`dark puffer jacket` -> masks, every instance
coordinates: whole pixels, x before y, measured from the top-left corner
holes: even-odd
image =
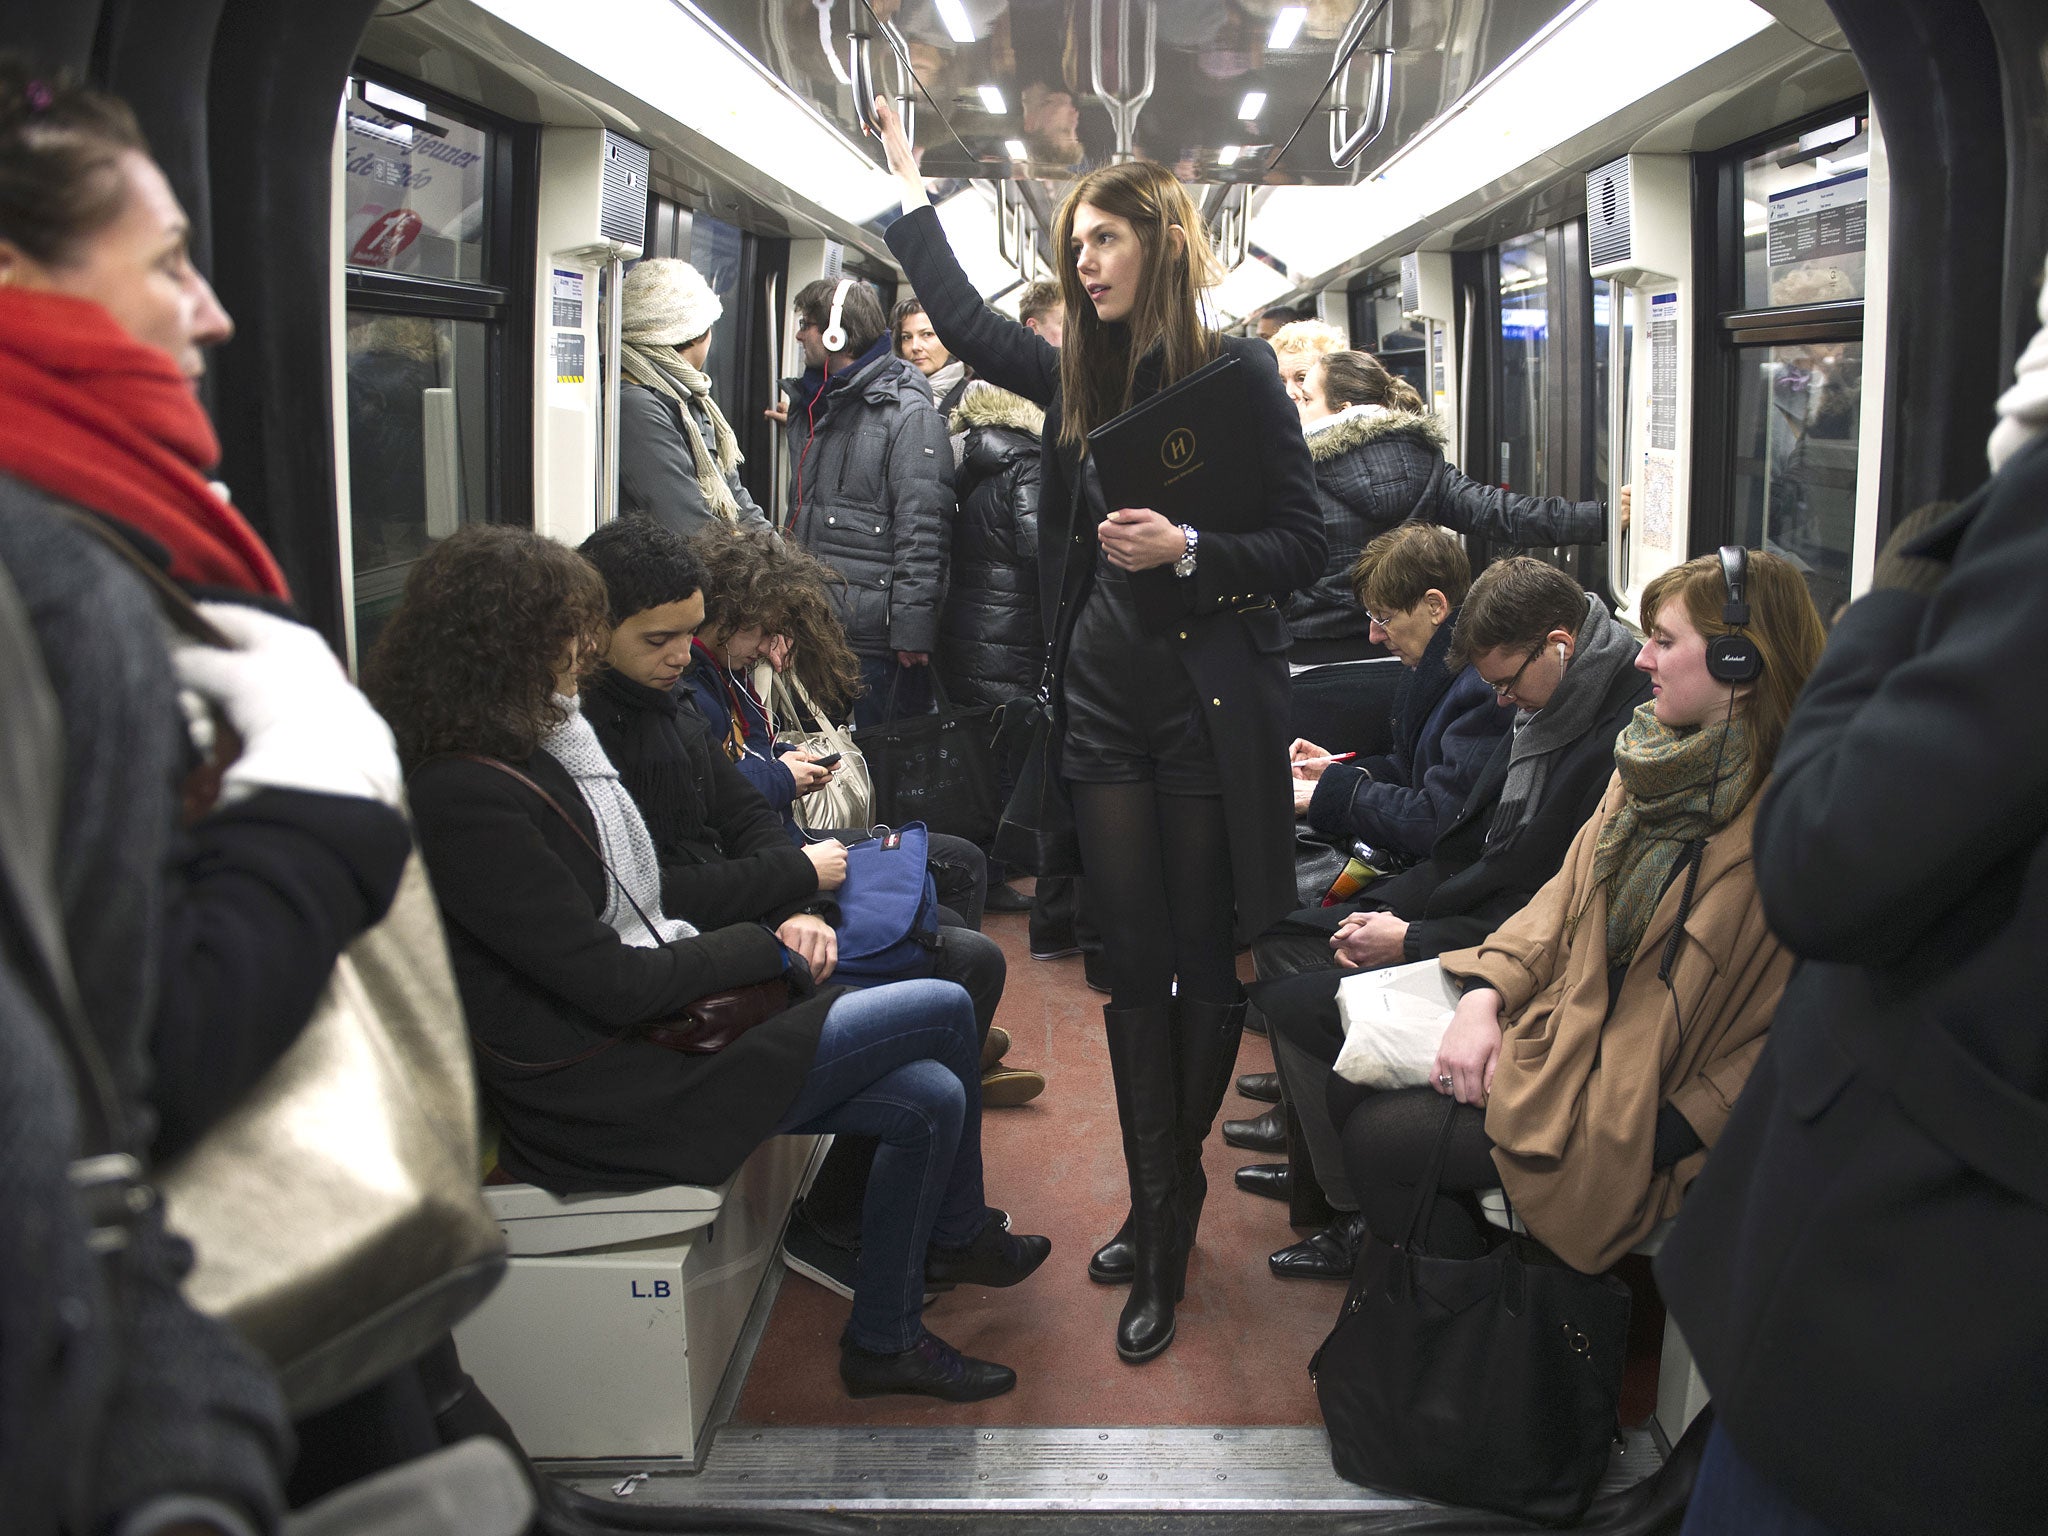
[[[1445,460],[1446,434],[1434,415],[1355,408],[1307,435],[1329,550],[1323,574],[1312,587],[1294,593],[1285,607],[1291,632],[1297,640],[1364,636],[1370,623],[1351,589],[1348,573],[1369,540],[1407,520],[1433,522],[1458,532],[1524,548],[1604,542],[1605,510],[1601,503],[1523,496],[1469,479]]]
[[[1039,605],[1037,557],[1042,410],[1016,395],[979,381],[971,386],[950,418],[960,463],[954,481],[960,507],[953,533],[951,575],[941,623],[937,666],[953,702],[996,705],[1035,689],[1043,671],[1044,647]]]
[[[796,508],[788,534],[846,578],[831,594],[852,649],[865,656],[936,651],[946,574],[946,544],[955,506],[949,436],[924,377],[910,364],[890,354],[885,336],[844,374],[827,381],[815,372],[784,383],[790,402],[788,430]]]

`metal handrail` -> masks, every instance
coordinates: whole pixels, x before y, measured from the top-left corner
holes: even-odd
[[[1155,0],[1143,0],[1145,23],[1142,56],[1143,88],[1133,96],[1113,95],[1105,85],[1103,67],[1102,24],[1104,0],[1091,0],[1090,47],[1091,81],[1094,93],[1109,113],[1116,138],[1115,160],[1124,161],[1134,157],[1135,128],[1139,113],[1152,95],[1156,81],[1157,10]],[[1130,71],[1126,67],[1132,0],[1118,0],[1118,83],[1120,90],[1129,84]]]
[[[1362,5],[1340,38],[1333,66],[1334,96],[1328,127],[1330,157],[1334,167],[1346,167],[1384,131],[1390,111],[1392,66],[1396,51],[1392,46],[1391,0],[1377,0],[1377,5]],[[1377,21],[1385,34],[1382,46],[1367,50],[1373,63],[1359,127],[1347,132],[1345,125],[1349,114],[1350,67],[1368,29]]]

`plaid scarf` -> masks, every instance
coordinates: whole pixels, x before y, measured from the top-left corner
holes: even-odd
[[[1743,717],[1678,730],[1657,721],[1652,700],[1639,707],[1616,743],[1615,762],[1626,794],[1604,827],[1596,850],[1587,900],[1572,925],[1582,918],[1596,890],[1608,891],[1607,938],[1609,966],[1631,961],[1688,842],[1708,837],[1728,823],[1747,800],[1754,768],[1752,731]]]

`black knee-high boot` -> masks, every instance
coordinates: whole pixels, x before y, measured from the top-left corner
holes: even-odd
[[[1177,1135],[1182,1208],[1189,1250],[1193,1249],[1207,1188],[1202,1162],[1203,1147],[1229,1086],[1237,1058],[1248,1005],[1242,996],[1230,1003],[1176,1000],[1179,1080]]]
[[[1185,1231],[1179,1201],[1178,1107],[1174,1063],[1174,1019],[1165,1003],[1133,1009],[1104,1008],[1108,1047],[1116,1084],[1131,1197],[1130,1236],[1134,1254],[1132,1290],[1120,1317],[1116,1340],[1118,1356],[1133,1364],[1153,1358],[1166,1348],[1175,1333],[1174,1308],[1181,1298],[1186,1262]]]

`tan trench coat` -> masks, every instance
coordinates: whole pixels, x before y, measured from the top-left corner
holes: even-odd
[[[1662,895],[1609,1015],[1606,891],[1587,897],[1598,838],[1625,793],[1617,774],[1592,819],[1580,830],[1561,869],[1520,912],[1475,948],[1444,954],[1440,962],[1451,975],[1482,979],[1502,992],[1504,1037],[1485,1119],[1503,1184],[1529,1231],[1565,1261],[1585,1272],[1604,1271],[1679,1207],[1684,1192],[1705,1162],[1704,1150],[1653,1173],[1652,1150],[1658,1108],[1669,1100],[1711,1149],[1760,1052],[1794,962],[1768,929],[1754,883],[1751,846],[1758,797],[1707,843],[1668,989],[1657,973],[1681,903],[1682,877]],[[1567,916],[1583,907],[1585,916],[1567,933]]]

